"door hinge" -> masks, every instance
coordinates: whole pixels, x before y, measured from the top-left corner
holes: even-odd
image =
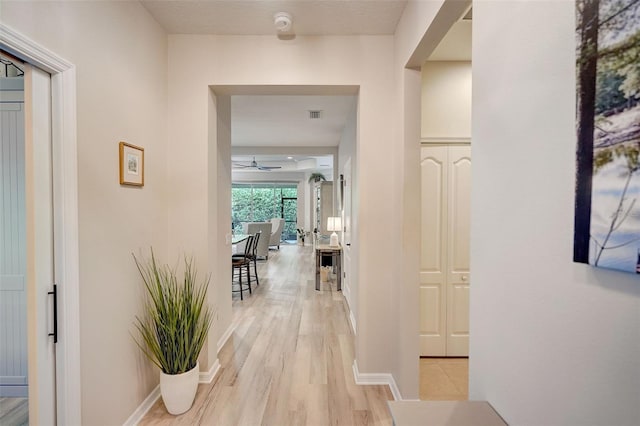
[[[53,340],[56,344],[58,340],[58,327],[57,320],[58,322],[57,301],[57,285],[53,283],[53,291],[48,292],[48,294],[53,296],[53,332],[48,334],[49,336],[53,336]]]

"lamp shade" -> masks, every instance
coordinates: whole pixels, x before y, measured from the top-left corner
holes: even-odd
[[[335,231],[341,231],[342,229],[341,217],[328,217],[327,224],[327,230],[332,232],[330,239],[330,246],[335,247],[339,246],[338,236]]]
[[[338,231],[342,231],[342,224],[341,217],[328,217],[327,222],[327,230],[333,232]]]

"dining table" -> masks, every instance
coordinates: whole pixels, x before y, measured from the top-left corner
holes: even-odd
[[[239,243],[247,239],[250,235],[251,234],[233,234],[232,237],[231,241],[232,245],[238,244]]]

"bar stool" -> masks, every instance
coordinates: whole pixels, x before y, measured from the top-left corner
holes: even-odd
[[[252,291],[251,286],[250,266],[251,264],[251,253],[255,251],[254,246],[257,239],[255,235],[249,235],[246,242],[244,253],[232,255],[232,292],[240,292],[241,300],[243,300],[243,271],[246,271],[247,285],[250,295]],[[233,290],[235,272],[238,271],[238,278],[239,290]]]
[[[257,270],[257,249],[259,242],[262,237],[262,231],[258,231],[254,236],[255,238],[253,242],[253,246],[250,250],[250,252],[248,256],[250,260],[253,264],[254,275],[256,283],[256,286],[259,286],[259,280]],[[232,255],[232,260],[234,256],[235,257],[243,257],[247,255],[244,253],[236,254]],[[245,247],[245,253],[250,243],[247,240],[247,244]]]

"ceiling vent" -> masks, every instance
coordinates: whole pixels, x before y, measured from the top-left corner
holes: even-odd
[[[321,115],[322,111],[320,110],[309,110],[309,119],[321,119]]]

